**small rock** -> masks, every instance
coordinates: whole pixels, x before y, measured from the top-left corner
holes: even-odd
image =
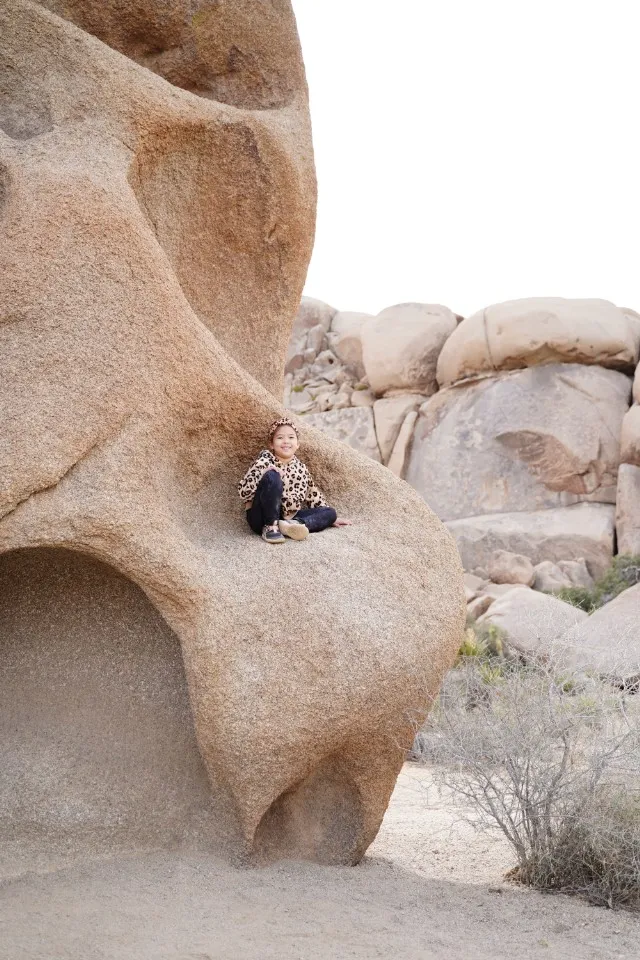
[[[497,550],[490,558],[488,570],[490,580],[497,584],[522,584],[529,587],[534,583],[535,577],[534,567],[530,559],[523,555],[517,554],[504,550]]]
[[[557,592],[558,590],[572,586],[572,582],[568,575],[556,564],[551,561],[547,560],[537,564],[534,568],[535,572],[534,589],[541,592],[552,593]]]
[[[571,585],[584,587],[588,589],[592,588],[594,584],[594,580],[590,573],[584,558],[580,558],[576,560],[560,560],[557,565],[560,569],[571,581]]]

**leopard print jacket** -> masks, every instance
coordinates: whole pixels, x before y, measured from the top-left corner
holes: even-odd
[[[279,466],[282,472],[283,486],[282,511],[283,517],[291,517],[304,506],[314,507],[329,506],[316,485],[307,467],[295,456],[284,466],[270,450],[262,450],[238,486],[238,491],[245,506],[253,499],[259,482],[265,472],[271,467]]]

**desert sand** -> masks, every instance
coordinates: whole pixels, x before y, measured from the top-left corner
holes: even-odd
[[[356,867],[332,867],[286,862],[264,868],[233,868],[216,856],[198,849],[141,853],[116,858],[70,863],[60,857],[57,869],[41,872],[37,866],[19,876],[5,879],[0,892],[1,956],[11,960],[168,960],[306,960],[310,958],[402,958],[408,960],[456,960],[493,958],[603,960],[638,957],[640,919],[623,912],[612,912],[569,897],[544,895],[503,882],[502,877],[513,863],[507,843],[477,833],[461,821],[449,798],[438,796],[429,770],[407,764],[403,769],[380,832],[362,863]]]

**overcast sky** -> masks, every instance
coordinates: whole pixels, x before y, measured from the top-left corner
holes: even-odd
[[[343,309],[377,312],[389,304],[406,301],[440,302],[465,315],[494,302],[535,295],[605,298],[640,310],[640,151],[638,147],[640,72],[637,0],[310,0],[293,0],[309,81],[319,195],[316,243],[305,292]]]

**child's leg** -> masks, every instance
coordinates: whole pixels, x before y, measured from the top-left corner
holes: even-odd
[[[265,472],[258,485],[251,507],[246,512],[248,522],[254,533],[261,534],[264,526],[270,526],[276,523],[280,517],[282,496],[282,478],[276,470],[271,469]]]
[[[337,514],[334,508],[322,506],[321,507],[305,508],[298,511],[295,516],[295,519],[302,521],[311,533],[319,532],[333,525],[337,518]]]

